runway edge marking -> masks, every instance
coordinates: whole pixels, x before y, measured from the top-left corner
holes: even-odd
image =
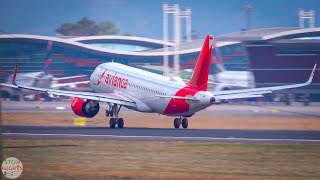
[[[191,139],[206,140],[231,140],[250,141],[282,141],[301,142],[320,142],[320,140],[304,139],[266,139],[246,138],[236,138],[232,137],[228,138],[208,137],[186,137],[166,136],[133,136],[113,135],[103,135],[81,134],[46,134],[28,133],[2,133],[2,135],[16,135],[35,136],[56,136],[75,137],[108,137],[113,138],[111,137],[118,138],[150,138],[169,139],[188,139],[193,140]]]

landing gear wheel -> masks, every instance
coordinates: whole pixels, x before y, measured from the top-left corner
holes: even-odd
[[[110,112],[110,116],[113,117],[114,114],[112,110],[110,111],[108,112]]]
[[[124,122],[123,118],[119,118],[117,122],[118,124],[118,128],[123,128],[124,126]]]
[[[182,121],[182,126],[183,128],[187,128],[188,126],[188,119],[187,118],[183,118]]]
[[[110,113],[109,109],[108,111],[107,109],[105,112],[106,117],[109,117]]]
[[[110,128],[115,128],[116,124],[116,119],[112,118],[111,118],[109,122],[110,126]]]
[[[174,121],[174,126],[175,128],[179,128],[181,123],[181,122],[180,118],[175,118]]]

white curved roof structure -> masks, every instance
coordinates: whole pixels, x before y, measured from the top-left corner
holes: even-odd
[[[316,27],[318,28],[310,28],[298,29],[287,31],[280,32],[268,35],[263,36],[262,39],[265,40],[273,39],[286,36],[294,36],[292,35],[296,36],[302,34],[311,34],[309,33],[317,34],[317,36],[320,36],[320,27]]]
[[[43,36],[36,35],[20,34],[12,34],[8,35],[0,35],[0,40],[3,39],[25,39],[43,41],[51,41],[57,43],[61,43],[66,45],[75,47],[79,48],[83,48],[87,50],[95,51],[101,53],[114,54],[121,55],[142,56],[150,57],[151,56],[162,56],[166,55],[183,54],[198,52],[201,50],[201,46],[193,47],[187,49],[183,49],[176,51],[170,51],[166,52],[162,51],[153,51],[131,52],[115,50],[110,50],[86,44],[79,42],[80,41],[88,40],[92,39],[92,37],[71,38],[67,39],[55,37]],[[141,40],[139,41],[145,40],[153,42],[162,42],[159,40],[152,40],[147,38],[143,38],[137,37],[133,38],[131,37],[132,40]],[[218,42],[217,46],[222,46],[227,45],[239,43],[240,42]],[[111,39],[119,38],[123,39],[129,36],[113,36],[109,38]],[[101,37],[93,36],[93,40],[94,39],[103,38]]]
[[[18,40],[41,41],[51,41],[66,46],[73,48],[80,48],[81,50],[88,51],[95,53],[110,55],[133,56],[150,57],[154,57],[168,55],[181,54],[185,54],[198,52],[201,50],[202,42],[204,40],[196,40],[191,42],[187,42],[181,43],[177,51],[173,49],[174,43],[170,42],[166,42],[159,40],[141,37],[125,36],[97,36],[75,37],[70,38],[60,37],[54,37],[34,35],[22,34],[11,34],[9,35],[5,34],[0,36],[0,41],[7,39]],[[308,28],[304,29],[296,28],[268,28],[266,29],[257,29],[246,31],[232,33],[216,37],[218,47],[221,47],[240,43],[241,41],[252,40],[268,40],[284,38],[292,38],[304,36],[320,36],[320,28]],[[122,43],[130,42],[130,44],[134,44],[134,42],[140,43],[164,45],[164,44],[169,46],[169,51],[165,52],[163,48],[154,49],[146,51],[136,51],[138,52],[124,51],[107,49],[84,43],[89,41],[104,41],[106,42],[111,41],[115,42],[120,41],[125,41]]]
[[[110,35],[106,35],[104,36],[90,36],[78,37],[70,38],[68,39],[73,41],[80,42],[86,41],[103,40],[123,40],[130,41],[147,42],[152,43],[161,44],[169,46],[174,46],[174,43],[164,41],[155,39],[141,37],[131,36],[122,36]]]
[[[292,37],[293,38],[299,36],[312,35],[316,36],[320,36],[320,29],[319,27],[317,28],[303,28],[305,29],[297,28],[272,28],[256,29],[245,31],[236,32],[223,35],[217,37],[217,40],[228,41],[236,40],[241,41],[254,40],[252,41],[259,40],[270,40],[280,38],[288,38]]]

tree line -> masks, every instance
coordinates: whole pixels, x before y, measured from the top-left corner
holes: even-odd
[[[111,20],[106,20],[99,23],[96,23],[95,21],[88,19],[90,18],[83,17],[83,18],[76,22],[72,23],[64,23],[59,26],[56,30],[56,32],[64,36],[84,36],[103,35],[114,35],[119,33],[119,29],[115,27],[115,26]],[[127,33],[126,33],[125,35],[131,35]]]

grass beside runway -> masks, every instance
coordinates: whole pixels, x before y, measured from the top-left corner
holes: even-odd
[[[181,142],[137,142],[98,140],[84,141],[86,140],[21,140],[7,139],[3,141],[3,152],[4,158],[13,156],[19,158],[22,162],[24,166],[23,179],[134,179],[229,179],[255,179],[259,178],[270,179],[320,179],[320,145],[284,145],[262,144],[203,143]]]
[[[265,130],[320,130],[320,121],[319,117],[309,117],[293,116],[289,117],[277,116],[274,114],[259,116],[261,115],[232,115],[234,114],[217,115],[213,113],[200,112],[200,113],[190,118],[189,119],[189,129],[242,129]],[[24,126],[28,125],[35,126],[73,126],[74,119],[78,117],[70,111],[71,112],[40,112],[18,113],[2,113],[2,125],[19,125]],[[123,117],[125,121],[125,127],[168,128],[173,128],[173,117],[161,116],[157,114],[145,114],[131,111],[127,111],[120,117]],[[92,127],[109,127],[109,118],[106,118],[102,111],[95,118],[87,118],[87,126]]]

